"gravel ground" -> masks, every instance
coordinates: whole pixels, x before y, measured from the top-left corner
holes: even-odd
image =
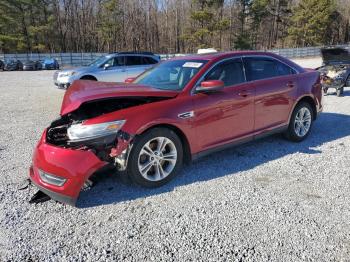
[[[350,90],[341,98],[331,95],[325,97],[325,110],[313,127],[312,133],[306,141],[299,144],[291,143],[277,136],[214,154],[190,165],[171,183],[159,189],[145,189],[123,183],[120,178],[107,173],[95,187],[81,194],[76,208],[50,201],[32,206],[27,202],[36,191],[35,187],[20,192],[16,188],[18,183],[27,177],[33,148],[42,131],[58,114],[63,91],[54,88],[52,82],[52,72],[43,71],[39,72],[0,72],[0,119],[0,261],[210,261],[350,261]]]

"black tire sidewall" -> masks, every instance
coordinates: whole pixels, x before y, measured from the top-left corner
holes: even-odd
[[[306,139],[310,133],[310,132],[312,128],[314,117],[314,113],[310,104],[305,102],[300,102],[295,108],[293,112],[291,117],[290,122],[287,133],[287,138],[292,141],[296,142],[300,142]],[[307,107],[308,109],[311,113],[311,124],[309,129],[307,133],[302,137],[298,136],[296,133],[294,128],[296,116],[300,109],[304,107]]]
[[[175,177],[182,167],[183,163],[183,148],[182,143],[180,139],[175,132],[167,128],[155,128],[145,132],[145,133],[136,138],[129,156],[128,163],[127,171],[129,176],[133,182],[142,186],[152,188],[161,186],[165,184]],[[156,137],[165,137],[171,140],[174,144],[176,148],[177,152],[177,162],[173,170],[167,177],[162,180],[158,181],[149,181],[143,177],[138,169],[138,160],[139,154],[144,144],[150,140]]]

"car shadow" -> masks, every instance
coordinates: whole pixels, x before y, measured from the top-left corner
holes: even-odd
[[[80,208],[85,208],[116,203],[138,199],[173,191],[175,188],[218,178],[225,176],[232,176],[236,175],[240,172],[249,170],[264,163],[275,160],[294,153],[319,154],[323,152],[318,147],[324,144],[350,135],[350,116],[336,113],[322,113],[314,124],[313,129],[308,138],[304,141],[300,143],[295,143],[285,140],[281,135],[277,135],[256,141],[230,149],[215,153],[194,162],[184,167],[183,171],[174,179],[169,183],[159,188],[153,189],[144,188],[123,182],[120,177],[108,172],[104,172],[99,178],[99,183],[90,190],[81,192],[77,205]]]

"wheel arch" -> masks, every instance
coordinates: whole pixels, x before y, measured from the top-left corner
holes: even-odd
[[[188,164],[189,163],[191,162],[192,158],[191,152],[191,148],[187,137],[183,131],[178,127],[174,125],[165,123],[160,123],[148,127],[138,134],[138,136],[139,136],[152,129],[159,128],[166,128],[172,130],[180,139],[182,143],[183,147],[184,162]]]
[[[290,121],[290,119],[294,111],[298,104],[305,102],[311,105],[313,112],[313,120],[316,120],[317,116],[317,107],[316,103],[314,99],[311,95],[307,95],[303,96],[296,101],[293,107],[293,110],[291,110],[289,118],[289,123]]]
[[[87,74],[82,76],[78,79],[83,80],[92,80],[97,81],[97,79],[94,75],[90,74]]]

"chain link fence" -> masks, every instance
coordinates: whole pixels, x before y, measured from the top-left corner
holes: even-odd
[[[20,54],[0,54],[0,60],[7,60],[14,59],[24,61],[31,60],[35,61],[38,60],[42,60],[48,57],[57,59],[60,65],[65,66],[78,66],[87,65],[102,55],[106,55],[108,53],[22,53]],[[322,54],[320,52],[322,47],[307,47],[303,48],[296,48],[280,49],[266,50],[288,58],[299,58],[314,57],[318,57]],[[162,60],[169,59],[176,56],[183,56],[187,54],[159,54]],[[340,45],[337,47],[349,48],[349,45]]]

